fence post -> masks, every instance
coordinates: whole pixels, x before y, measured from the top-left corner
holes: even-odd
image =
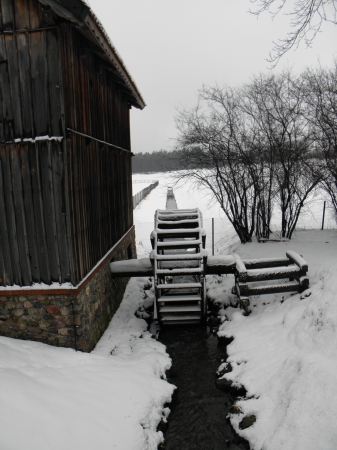
[[[212,256],[214,256],[214,218],[212,218]]]
[[[326,205],[326,201],[324,201],[323,212],[322,222],[322,226],[321,230],[324,230],[324,226],[325,214]]]

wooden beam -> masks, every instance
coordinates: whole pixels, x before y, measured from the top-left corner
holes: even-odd
[[[295,264],[303,271],[307,272],[308,270],[308,265],[307,263],[300,255],[293,251],[290,250],[286,252],[286,254],[291,261]]]
[[[290,292],[299,292],[303,290],[303,286],[296,282],[288,283],[276,285],[259,286],[253,287],[239,283],[240,292],[240,296],[260,295],[277,293]]]
[[[294,279],[298,279],[301,277],[306,275],[306,272],[302,271],[296,266],[292,266],[290,267],[281,267],[280,270],[268,271],[270,272],[264,271],[259,271],[257,270],[253,273],[248,270],[246,280],[248,282],[254,282],[270,280],[276,279],[276,280],[290,278]]]
[[[267,268],[283,266],[287,266],[293,263],[292,262],[288,257],[283,257],[285,258],[276,258],[254,259],[244,259],[242,260],[245,265],[246,269],[252,269]]]

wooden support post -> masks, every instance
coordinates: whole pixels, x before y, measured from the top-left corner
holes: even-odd
[[[251,312],[250,308],[249,310],[250,302],[250,301],[248,297],[240,297],[240,304],[242,308],[245,312],[245,315],[249,315]]]
[[[325,212],[326,208],[326,201],[324,201],[323,211],[322,222],[322,226],[321,230],[324,230]]]
[[[212,256],[214,256],[214,218],[212,218]]]

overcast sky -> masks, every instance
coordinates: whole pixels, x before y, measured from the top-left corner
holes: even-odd
[[[267,12],[258,18],[248,13],[252,6],[249,0],[88,0],[89,4],[102,23],[136,83],[147,105],[142,111],[133,108],[131,114],[132,152],[149,152],[172,148],[177,133],[174,120],[177,108],[195,106],[197,93],[203,84],[214,84],[236,86],[248,81],[253,75],[270,70],[270,65],[266,60],[272,48],[272,42],[285,35],[289,27],[289,18],[281,15],[273,20]],[[276,69],[292,68],[296,73],[308,66],[315,67],[320,63],[324,66],[331,65],[333,58],[337,56],[337,27],[330,24],[324,24],[322,31],[316,38],[312,48],[308,49],[302,43],[296,51],[292,51],[282,58]],[[290,5],[295,0],[288,0]]]

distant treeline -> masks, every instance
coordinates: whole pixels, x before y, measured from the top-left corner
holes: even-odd
[[[177,151],[171,151],[161,150],[156,152],[150,153],[137,153],[132,159],[132,172],[135,173],[158,172],[164,172],[174,170],[181,168],[179,162],[181,158],[181,152]]]

